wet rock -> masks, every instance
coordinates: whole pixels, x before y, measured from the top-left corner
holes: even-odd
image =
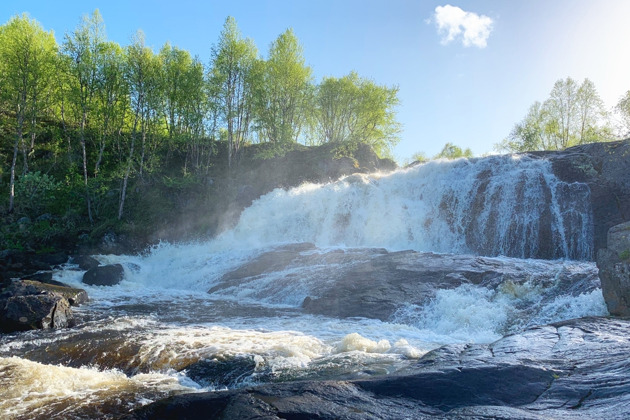
[[[55,252],[57,253],[44,254],[38,255],[37,259],[40,261],[53,267],[59,266],[66,263],[69,258],[68,254],[65,252]]]
[[[197,419],[208,418],[271,419],[337,419],[463,418],[541,419],[552,418],[590,418],[625,419],[630,409],[630,365],[626,357],[630,349],[630,321],[601,318],[586,318],[526,330],[521,333],[505,337],[489,345],[460,345],[445,346],[427,354],[407,371],[374,379],[346,381],[309,381],[263,385],[230,391],[188,394],[167,398],[136,410],[127,418],[140,419],[167,418]]]
[[[218,296],[238,294],[273,303],[292,304],[308,313],[339,317],[362,317],[390,320],[399,308],[405,305],[423,305],[433,298],[437,290],[454,288],[467,284],[479,285],[492,289],[502,286],[506,289],[529,282],[542,290],[542,301],[555,299],[558,293],[574,295],[590,292],[599,286],[596,267],[586,263],[578,271],[554,261],[537,260],[535,274],[520,260],[463,255],[424,253],[412,251],[390,252],[383,249],[368,249],[320,250],[306,244],[299,248],[293,249],[287,246],[262,254],[225,275],[209,292]]]
[[[86,292],[80,289],[44,284],[39,282],[25,280],[23,281],[16,281],[4,289],[0,295],[0,330],[5,333],[35,329],[43,329],[64,328],[72,325],[74,320],[70,305],[83,303],[88,300]]]
[[[52,278],[52,271],[42,271],[44,272],[40,272],[23,277],[22,280],[30,280],[37,281],[43,283],[49,283],[53,281]]]
[[[95,267],[88,270],[83,277],[82,282],[89,285],[104,286],[111,286],[119,284],[122,280],[124,275],[124,270],[121,264],[115,264],[111,265],[107,265]]]
[[[555,152],[535,152],[527,154],[546,158],[551,161],[555,175],[560,179],[566,182],[580,182],[585,183],[589,186],[591,193],[591,203],[593,211],[594,251],[593,259],[597,258],[597,251],[602,248],[606,248],[608,230],[614,226],[630,220],[630,139],[621,141],[586,144]]]
[[[254,374],[256,369],[256,363],[252,357],[240,357],[229,357],[222,360],[217,359],[207,360],[201,360],[193,364],[186,367],[186,375],[195,382],[205,387],[211,386],[218,389],[227,388],[233,388],[240,385]]]
[[[29,280],[14,281],[6,292],[9,295],[33,295],[49,293],[55,293],[67,299],[70,304],[74,306],[82,304],[88,301],[88,296],[85,290],[71,287],[60,282],[55,282],[55,284]]]
[[[6,272],[10,273],[9,277],[22,278],[43,271],[49,271],[54,267],[64,264],[68,259],[67,253],[61,252],[46,254],[38,254],[31,251],[9,250],[5,250],[0,253],[0,260]]]
[[[608,231],[608,247],[599,250],[597,258],[597,265],[599,269],[599,276],[601,280],[602,292],[609,311],[611,315],[628,317],[630,314],[630,221],[613,227]]]
[[[100,265],[99,261],[92,257],[87,255],[76,255],[71,258],[71,262],[78,265],[81,270],[86,270],[86,271],[99,266]]]
[[[8,277],[6,275],[1,269],[0,272],[0,291],[11,284],[11,279]]]

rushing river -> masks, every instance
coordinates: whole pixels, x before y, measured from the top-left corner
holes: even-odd
[[[76,309],[77,327],[63,330],[30,332],[0,336],[0,412],[4,418],[116,418],[141,405],[178,393],[228,389],[271,382],[307,379],[348,379],[391,374],[409,366],[429,351],[444,344],[468,342],[488,343],[525,327],[589,315],[606,315],[594,264],[586,261],[592,257],[592,222],[587,185],[561,183],[551,173],[548,161],[526,158],[496,157],[472,161],[434,162],[386,175],[355,175],[327,185],[307,185],[288,191],[276,190],[254,202],[241,216],[238,225],[204,244],[163,244],[140,256],[97,256],[102,264],[121,263],[125,270],[124,280],[113,288],[82,285],[82,272],[71,264],[54,273],[55,280],[86,289],[92,301]],[[491,288],[469,284],[432,291],[432,299],[411,305],[402,302],[395,314],[386,321],[362,317],[346,318],[306,314],[301,308],[303,300],[331,287],[329,272],[352,262],[316,263],[265,269],[247,282],[209,294],[227,275],[278,245],[310,242],[316,246],[305,253],[323,255],[340,252],[355,259],[370,258],[364,250],[378,248],[497,257],[532,275],[530,281]],[[565,288],[566,276],[583,280],[581,287]],[[551,262],[532,259],[542,257],[557,259]]]

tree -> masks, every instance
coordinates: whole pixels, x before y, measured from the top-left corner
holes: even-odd
[[[577,122],[578,118],[577,96],[578,88],[577,83],[569,77],[565,80],[560,80],[556,81],[550,95],[550,98],[545,102],[545,106],[551,116],[556,122],[558,127],[555,140],[555,149],[563,149],[569,146],[574,140],[574,127]]]
[[[502,152],[523,152],[537,150],[549,150],[555,148],[556,134],[556,126],[555,121],[551,119],[547,110],[540,102],[536,101],[528,110],[527,114],[523,120],[515,125],[510,134],[503,142],[495,146],[496,150]]]
[[[118,44],[111,42],[104,42],[102,47],[97,68],[96,113],[96,121],[99,133],[99,139],[98,154],[94,169],[94,176],[98,175],[104,152],[110,137],[122,131],[128,106],[128,87],[124,77],[125,55],[124,51]]]
[[[14,17],[5,25],[0,28],[0,71],[3,81],[1,89],[2,98],[14,112],[16,129],[13,151],[9,189],[9,212],[13,212],[14,208],[15,188],[15,176],[18,152],[21,145],[23,154],[24,173],[28,170],[28,154],[34,147],[37,121],[49,104],[50,93],[54,87],[53,81],[56,58],[57,46],[52,32],[46,32],[37,21],[31,19],[26,15]],[[24,135],[28,125],[31,135],[30,145],[25,144]]]
[[[630,135],[630,89],[622,97],[616,105],[615,110],[620,117],[622,126],[621,127],[621,136],[626,137]]]
[[[184,172],[187,172],[188,162],[195,162],[192,166],[199,167],[202,153],[201,138],[204,133],[204,119],[207,113],[208,103],[207,94],[205,90],[204,71],[203,66],[197,58],[193,59],[187,51],[176,48],[167,43],[161,50],[159,54],[161,73],[165,119],[168,131],[169,143],[169,154],[171,147],[184,147],[187,151]]]
[[[70,89],[72,100],[78,114],[80,142],[81,146],[83,169],[88,216],[92,224],[93,220],[88,185],[88,170],[86,146],[86,134],[89,116],[95,107],[95,98],[98,87],[98,67],[105,44],[105,30],[103,21],[99,11],[95,10],[91,16],[84,16],[80,25],[70,34],[66,34],[63,50],[67,60],[71,78],[71,85]]]
[[[261,64],[257,57],[257,50],[253,42],[249,39],[243,39],[233,17],[228,17],[225,23],[218,42],[212,49],[211,54],[210,84],[214,86],[209,89],[216,94],[219,100],[221,116],[227,126],[228,156],[228,168],[232,168],[234,161],[238,160],[241,148],[247,139],[251,126],[254,108],[253,96],[259,82],[261,74]]]
[[[159,64],[152,50],[146,46],[143,31],[138,31],[134,37],[131,45],[127,48],[125,72],[125,80],[129,87],[130,104],[133,115],[130,135],[131,139],[122,184],[118,214],[118,220],[122,219],[126,197],[129,176],[130,176],[133,162],[137,135],[139,125],[142,142],[142,150],[140,168],[143,166],[144,150],[151,111],[152,100],[159,86]]]
[[[395,108],[399,102],[397,97],[398,87],[380,86],[369,80],[360,78],[354,71],[339,79],[332,77],[325,78],[317,88],[315,99],[314,128],[314,133],[321,143],[363,143],[368,144],[381,156],[390,154],[390,149],[399,141],[400,124],[395,119]]]
[[[578,125],[577,130],[579,134],[577,134],[579,144],[589,143],[600,140],[603,134],[599,128],[601,120],[606,118],[606,113],[604,105],[597,91],[593,82],[586,78],[578,89],[576,99],[577,103]]]
[[[462,149],[458,146],[454,144],[449,142],[450,143],[446,143],[442,150],[433,158],[437,159],[442,158],[448,159],[467,158],[472,158],[473,156],[472,150],[470,148]]]
[[[310,104],[312,73],[311,68],[305,65],[302,48],[292,29],[288,29],[275,40],[271,45],[268,58],[264,65],[263,77],[260,92],[257,96],[258,106],[258,122],[257,127],[263,139],[278,144],[289,144],[298,141],[306,121],[307,112]]]
[[[579,86],[572,78],[556,81],[548,99],[544,103],[536,102],[528,109],[528,113],[523,120],[515,125],[508,137],[494,148],[500,151],[511,152],[522,152],[536,150],[560,150],[570,146],[598,141],[605,141],[611,138],[610,129],[607,122],[607,116],[601,99],[594,85],[589,79],[585,79]]]

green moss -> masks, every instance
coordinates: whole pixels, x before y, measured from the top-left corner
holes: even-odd
[[[627,249],[625,250],[619,254],[619,258],[622,260],[630,260],[630,249]]]

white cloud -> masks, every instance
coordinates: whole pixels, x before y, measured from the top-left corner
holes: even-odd
[[[475,46],[484,49],[487,45],[487,40],[492,30],[493,20],[487,16],[465,11],[458,7],[448,5],[436,7],[434,16],[433,17],[438,29],[438,33],[442,36],[441,44],[447,44],[455,40],[460,39],[465,47]]]

